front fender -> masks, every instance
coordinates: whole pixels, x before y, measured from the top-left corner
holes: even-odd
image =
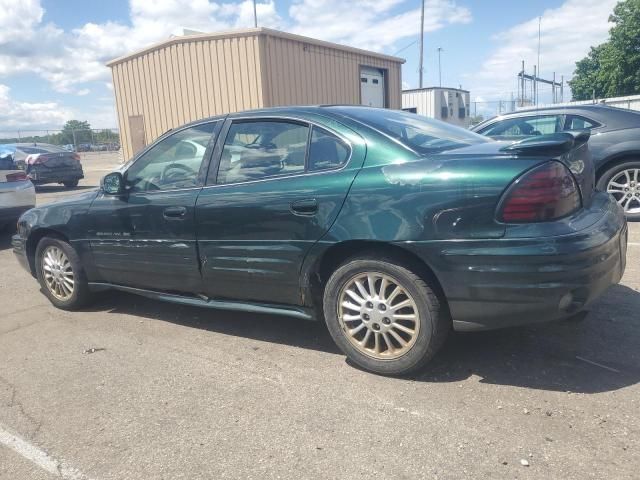
[[[31,268],[33,269],[33,258],[38,241],[47,234],[54,234],[65,238],[77,251],[89,276],[92,270],[93,263],[87,237],[87,233],[89,226],[88,214],[90,207],[98,192],[95,190],[72,196],[60,201],[31,209],[24,213],[18,221],[18,235],[23,239]]]

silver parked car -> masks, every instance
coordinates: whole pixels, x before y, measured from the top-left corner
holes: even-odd
[[[12,228],[21,214],[35,206],[36,198],[35,190],[34,186],[27,176],[25,171],[17,169],[14,165],[12,157],[6,152],[0,151],[0,230],[4,229],[8,226]]]

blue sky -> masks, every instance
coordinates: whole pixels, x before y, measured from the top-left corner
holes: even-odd
[[[179,32],[182,27],[205,31],[252,26],[252,3],[248,0],[116,0],[97,2],[73,0],[0,0],[0,52],[0,131],[35,128],[56,128],[69,118],[87,119],[96,127],[116,127],[110,74],[105,61]],[[608,27],[607,20],[616,0],[539,0],[535,2],[517,2],[498,0],[426,0],[425,86],[438,85],[437,47],[442,47],[442,74],[444,86],[459,86],[471,90],[472,100],[485,101],[506,100],[517,93],[516,75],[522,58],[531,66],[536,62],[538,17],[542,16],[542,75],[550,77],[553,71],[570,78],[575,63],[594,45],[606,40]],[[418,87],[418,37],[420,0],[258,0],[259,24],[395,55],[408,59],[402,70],[405,87]],[[488,115],[494,104],[481,104]]]

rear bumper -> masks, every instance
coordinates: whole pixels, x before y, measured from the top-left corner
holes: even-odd
[[[4,224],[12,222],[15,223],[22,214],[28,210],[34,207],[34,205],[25,205],[27,206],[7,207],[0,207],[0,226]]]
[[[462,331],[493,329],[556,320],[568,317],[583,309],[596,299],[610,286],[619,282],[624,272],[626,261],[627,228],[622,211],[613,200],[606,199],[594,214],[599,217],[591,226],[568,235],[531,238],[504,238],[497,240],[448,242],[440,247],[439,255],[413,249],[419,254],[430,258],[447,298],[455,329]]]
[[[10,222],[14,222],[26,211],[35,206],[36,198],[35,190],[33,185],[29,180],[17,182],[0,182],[0,224],[4,224]]]
[[[34,184],[59,183],[66,181],[73,181],[84,178],[84,174],[82,168],[49,168],[38,166],[33,166],[29,169],[28,176]]]

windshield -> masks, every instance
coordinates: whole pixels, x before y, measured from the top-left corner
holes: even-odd
[[[391,110],[366,108],[362,107],[338,107],[339,112],[366,124],[397,140],[416,152],[422,154],[430,154],[481,143],[485,143],[492,140],[462,128],[451,125],[444,122],[411,113]]]

